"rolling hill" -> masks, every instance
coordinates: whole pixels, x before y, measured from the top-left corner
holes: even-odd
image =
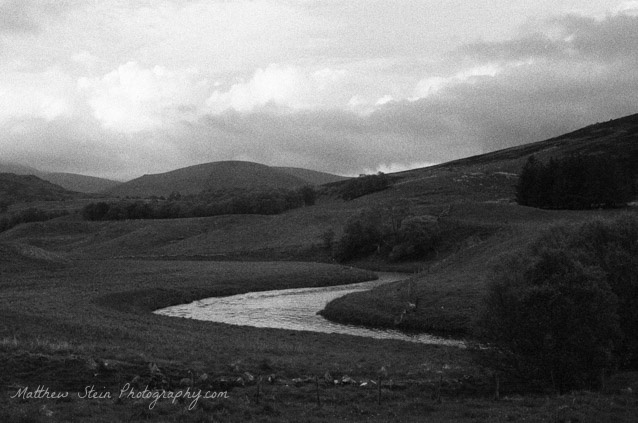
[[[256,188],[260,189],[297,188],[305,185],[314,184],[319,180],[333,176],[303,169],[285,168],[276,168],[252,162],[238,161],[221,161],[187,167],[160,174],[145,175],[141,177],[125,183],[107,191],[108,195],[121,196],[169,196],[173,191],[182,194],[196,194],[205,190],[214,190],[238,188],[251,189]]]
[[[79,197],[82,194],[67,190],[59,186],[39,178],[33,175],[17,175],[13,173],[0,173],[0,199],[10,203],[17,202],[23,202],[43,200],[49,201],[60,200],[65,200]]]
[[[122,183],[108,179],[71,173],[49,172],[44,172],[32,167],[22,165],[17,163],[5,162],[0,162],[0,173],[13,173],[19,175],[33,175],[57,185],[70,191],[86,193],[96,193],[110,189]]]
[[[304,180],[309,184],[314,185],[321,185],[334,182],[346,180],[350,178],[333,174],[311,170],[302,168],[290,167],[275,167],[273,168]]]

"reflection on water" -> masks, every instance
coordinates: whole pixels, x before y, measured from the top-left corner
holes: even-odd
[[[355,284],[315,288],[304,288],[256,292],[225,297],[214,297],[200,300],[187,304],[179,305],[158,310],[154,313],[170,316],[196,319],[238,325],[343,334],[370,337],[380,339],[392,339],[431,344],[461,345],[462,342],[444,339],[425,334],[407,334],[393,330],[379,330],[350,325],[344,325],[330,322],[317,314],[330,301],[349,293],[367,290],[379,285],[407,278],[405,274],[378,272],[379,280]]]

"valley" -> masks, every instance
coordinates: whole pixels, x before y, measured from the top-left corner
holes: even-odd
[[[5,215],[33,207],[50,210],[67,210],[68,214],[45,221],[19,224],[0,233],[0,367],[2,392],[12,393],[22,386],[46,385],[55,390],[83,391],[86,385],[115,392],[126,382],[177,391],[185,377],[191,386],[229,392],[227,401],[202,401],[195,411],[165,401],[149,410],[148,401],[70,400],[7,401],[0,410],[1,421],[66,421],[84,412],[87,421],[218,421],[321,421],[565,421],[632,421],[638,413],[638,397],[626,389],[638,386],[637,373],[625,372],[611,376],[602,394],[585,391],[561,395],[531,391],[510,380],[501,380],[499,401],[493,401],[495,372],[477,361],[475,349],[375,339],[334,334],[232,325],[155,315],[157,309],[205,298],[279,289],[330,286],[375,279],[372,271],[406,271],[408,279],[336,299],[321,314],[332,321],[381,328],[430,333],[445,337],[473,341],[475,323],[493,271],[507,253],[526,250],[542,233],[561,227],[638,215],[636,206],[589,210],[551,210],[519,206],[515,200],[518,175],[531,153],[542,160],[573,154],[604,154],[635,166],[638,156],[638,115],[588,127],[553,139],[425,168],[390,174],[390,187],[345,201],[341,194],[350,180],[337,178],[317,187],[317,202],[273,215],[239,214],[168,219],[84,220],[82,210],[89,202],[124,201],[126,195],[140,197],[193,193],[200,188],[213,189],[216,181],[228,181],[225,189],[254,187],[248,169],[259,169],[257,176],[269,189],[296,188],[309,183],[298,170],[295,175],[261,165],[235,162],[189,168],[125,183],[97,194],[81,195],[28,178],[5,177],[13,199]],[[438,224],[441,235],[434,248],[420,256],[394,260],[378,244],[376,251],[338,263],[334,252],[353,218],[369,215],[388,226],[413,217]],[[226,174],[228,166],[242,168],[233,179]],[[414,304],[412,313],[404,313],[408,304]],[[53,417],[42,416],[43,406]]]

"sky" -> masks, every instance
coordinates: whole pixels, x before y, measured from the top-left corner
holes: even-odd
[[[211,161],[246,160],[270,165],[301,167],[345,175],[400,171],[550,138],[595,123],[638,112],[638,1],[590,0],[347,0],[0,0],[0,161],[17,162],[43,170],[79,173],[121,180]]]

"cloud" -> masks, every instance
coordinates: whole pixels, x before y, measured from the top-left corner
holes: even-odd
[[[93,112],[93,116],[107,128],[124,132],[134,132],[152,129],[173,122],[177,119],[184,119],[200,106],[209,88],[207,80],[194,70],[169,70],[161,66],[155,66],[149,69],[141,67],[137,62],[129,62],[101,77],[89,78],[83,77],[78,80],[78,89],[86,95],[86,100]]]
[[[334,103],[335,98],[340,96],[335,90],[346,76],[346,72],[342,70],[333,70],[329,68],[325,68],[315,71],[301,69],[297,67],[272,64],[264,68],[259,68],[249,81],[234,83],[227,91],[215,90],[206,102],[207,110],[213,113],[219,113],[229,109],[241,112],[245,112],[271,105],[294,110],[325,106],[329,102]]]
[[[73,114],[75,100],[73,96],[73,81],[68,75],[56,68],[49,68],[42,72],[27,73],[9,70],[0,73],[0,121],[18,117],[38,117],[51,120],[64,115]]]
[[[613,60],[638,60],[638,14],[624,13],[638,9],[638,3],[632,2],[622,9],[622,13],[613,14],[601,19],[576,15],[569,15],[546,20],[531,33],[510,40],[490,42],[481,42],[466,44],[457,48],[455,58],[467,57],[484,61],[509,61],[535,59],[608,61]]]
[[[71,7],[68,1],[52,1],[46,0],[42,1],[32,0],[0,0],[0,34],[11,34],[36,33],[40,31],[42,25],[48,17],[56,17]]]
[[[614,14],[638,15],[638,1],[633,0],[631,1],[626,1],[622,3],[613,9]]]
[[[243,159],[274,165],[298,166],[350,175],[371,171],[396,171],[544,139],[596,122],[635,113],[635,94],[638,83],[638,17],[634,13],[636,2],[625,2],[611,12],[596,18],[573,14],[536,20],[509,34],[501,27],[491,30],[487,8],[457,34],[458,23],[466,20],[460,9],[446,29],[430,36],[443,12],[437,6],[428,14],[426,2],[371,2],[363,9],[364,2],[285,2],[265,0],[222,2],[181,2],[164,0],[156,2],[102,2],[74,9],[68,20],[54,22],[13,2],[0,3],[0,9],[28,11],[22,31],[36,31],[5,44],[7,60],[0,64],[0,126],[3,154],[41,168],[113,177],[131,177],[209,161]],[[544,0],[528,7],[540,10],[553,2]],[[470,3],[458,7],[470,14],[478,7]],[[504,8],[515,11],[523,2],[508,2]],[[483,40],[460,45],[461,40]]]

